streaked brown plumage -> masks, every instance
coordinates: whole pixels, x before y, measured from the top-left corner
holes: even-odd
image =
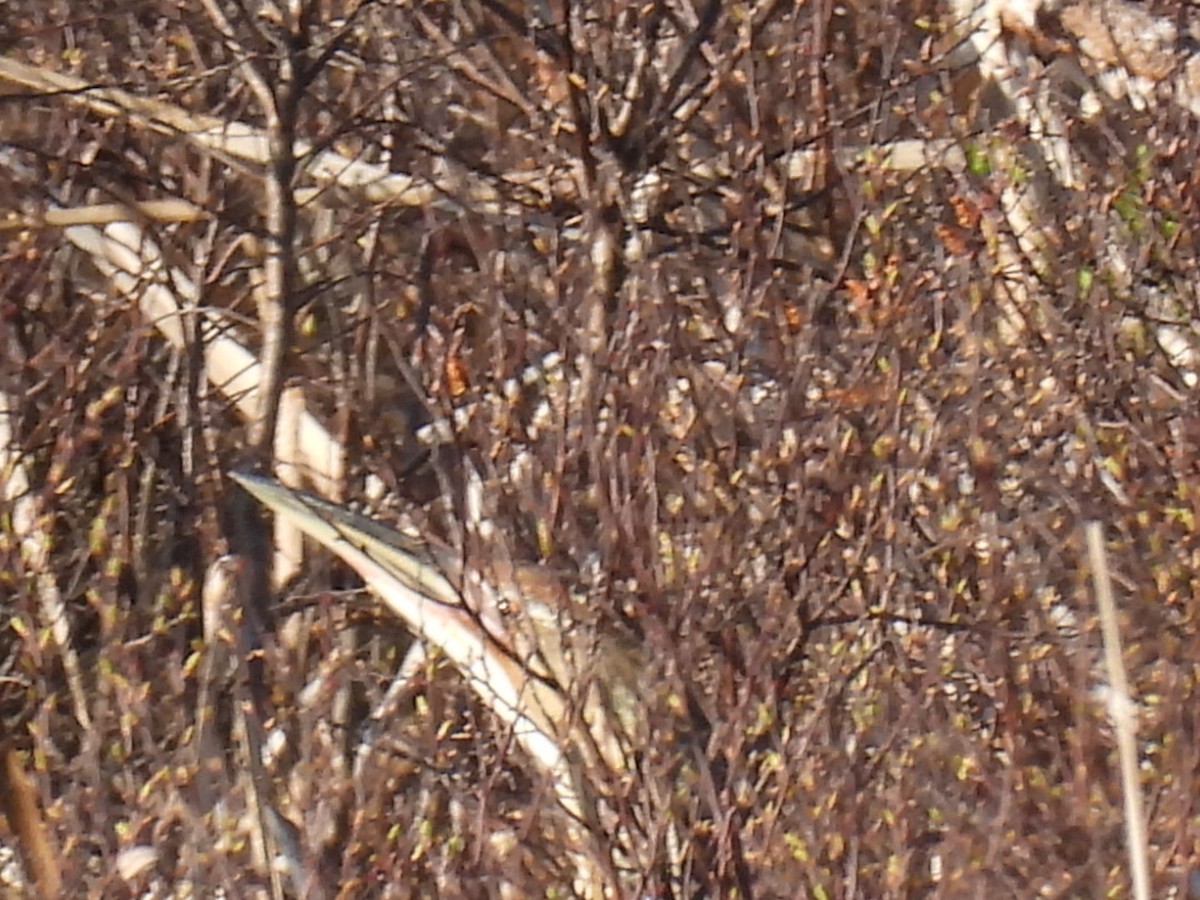
[[[274,513],[286,516],[305,533],[346,560],[415,631],[441,648],[472,679],[504,676],[513,681],[520,711],[560,744],[583,721],[590,741],[567,741],[590,756],[595,749],[608,767],[618,773],[626,767],[629,747],[644,740],[644,718],[639,709],[637,678],[643,667],[641,648],[632,637],[598,629],[555,574],[540,566],[510,566],[508,578],[483,569],[465,572],[460,557],[444,546],[403,533],[341,506],[304,492],[293,491],[268,478],[235,472],[230,476]],[[481,672],[470,654],[486,656]]]

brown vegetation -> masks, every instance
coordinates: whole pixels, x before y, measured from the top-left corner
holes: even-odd
[[[587,598],[589,622],[646,646],[645,742],[626,780],[608,776],[592,854],[617,832],[644,843],[636,862],[608,853],[609,891],[627,896],[1118,896],[1129,885],[1121,791],[1082,524],[1098,519],[1106,530],[1138,723],[1154,896],[1185,895],[1196,848],[1197,447],[1195,122],[1171,79],[1195,68],[1183,49],[1132,97],[1095,80],[1122,55],[1080,52],[1071,25],[1041,12],[1042,41],[922,0],[883,4],[460,0],[427,3],[11,2],[0,34],[0,596],[0,709],[7,781],[23,788],[2,840],[23,852],[27,889],[68,896],[254,895],[567,897],[579,886],[562,813],[545,779],[463,681],[427,662],[401,698],[385,697],[412,638],[322,556],[274,597],[263,624],[237,618],[206,628],[204,604],[253,580],[228,553],[243,551],[231,468],[269,464],[291,386],[345,451],[347,478],[326,489],[378,503],[464,555],[497,551],[473,545],[465,470],[479,471],[491,540],[513,559],[543,564]],[[222,335],[255,349],[266,386],[249,403],[204,353]],[[102,238],[134,234],[138,264],[104,262]],[[184,316],[148,314],[153,286],[175,293]],[[1180,36],[1194,11],[1158,5]],[[250,749],[286,737],[266,764]],[[278,855],[293,867],[273,876],[262,859]]]

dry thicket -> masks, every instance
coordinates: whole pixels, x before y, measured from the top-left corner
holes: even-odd
[[[1186,895],[1196,844],[1197,420],[1191,350],[1197,293],[1192,7],[1178,0],[1009,11],[960,3],[475,0],[262,4],[9,0],[0,28],[0,254],[0,682],[8,846],[21,851],[10,881],[69,896],[254,896],[568,896],[578,888],[578,851],[601,855],[610,891],[627,896],[1108,896],[1128,891],[1125,823],[1082,524],[1102,522],[1116,584],[1139,736],[1154,896]],[[552,790],[466,684],[429,662],[381,724],[375,718],[411,639],[342,569],[316,554],[270,605],[262,648],[248,664],[216,665],[202,616],[202,588],[246,517],[227,470],[269,462],[279,386],[292,387],[344,451],[345,479],[320,489],[375,503],[472,555],[464,471],[479,471],[492,542],[577,586],[600,629],[614,629],[648,648],[644,715],[652,734],[628,772],[607,776],[605,826],[573,849]],[[253,350],[264,390],[250,402],[204,352],[220,336]],[[287,743],[266,766],[252,765],[253,706]],[[150,313],[152,287],[173,295],[184,315]],[[605,848],[618,835],[642,844],[632,861]],[[262,837],[292,868],[270,877]]]

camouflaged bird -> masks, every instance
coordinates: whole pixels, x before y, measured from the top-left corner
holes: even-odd
[[[231,477],[266,507],[342,558],[362,576],[370,588],[420,636],[442,650],[494,712],[516,727],[515,734],[530,753],[560,778],[572,763],[602,761],[611,773],[627,772],[632,751],[646,741],[646,724],[640,701],[638,678],[646,665],[641,647],[632,637],[596,628],[583,603],[571,595],[553,573],[539,566],[511,566],[497,573],[465,568],[459,556],[444,546],[408,535],[337,504],[257,475],[231,472]],[[571,813],[580,814],[577,785],[560,797]]]

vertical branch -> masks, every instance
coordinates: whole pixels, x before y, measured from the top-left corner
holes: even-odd
[[[254,455],[261,460],[270,459],[279,411],[285,354],[290,343],[291,306],[297,283],[297,264],[295,252],[296,210],[293,182],[296,169],[295,143],[297,114],[307,76],[304,65],[304,17],[289,3],[286,40],[276,41],[280,60],[273,75],[274,91],[238,39],[216,0],[201,0],[207,14],[240,60],[238,68],[260,104],[267,124],[268,164],[265,188],[265,209],[268,247],[263,269],[265,282],[260,301],[259,314],[263,332],[262,373],[258,394],[258,414],[252,424],[250,441]]]
[[[36,886],[36,896],[45,900],[53,900],[63,895],[62,873],[59,853],[40,808],[35,788],[26,774],[22,756],[7,740],[0,744],[0,808],[19,842],[23,861]]]
[[[284,361],[291,342],[292,306],[299,280],[296,252],[297,203],[292,189],[296,170],[296,129],[300,102],[310,75],[305,59],[310,11],[301,0],[288,3],[283,10],[282,37],[266,34],[278,51],[272,86],[239,42],[216,0],[202,0],[203,6],[237,58],[241,60],[238,67],[262,109],[267,126],[268,162],[265,183],[265,211],[268,246],[263,268],[263,288],[259,295],[259,314],[263,335],[256,415],[250,426],[251,454],[261,464],[273,459],[284,383]],[[274,863],[279,849],[268,780],[262,768],[262,723],[267,713],[260,661],[248,658],[259,651],[263,630],[255,615],[265,604],[266,582],[260,567],[268,557],[264,551],[241,580],[240,596],[245,630],[239,649],[240,684],[248,684],[250,693],[238,705],[247,744],[248,792],[270,874],[272,896],[283,897],[282,885]],[[245,545],[260,544],[256,518],[245,521]],[[285,527],[276,537],[284,546],[296,544],[296,530]],[[294,451],[285,462],[295,463]]]
[[[296,166],[295,151],[295,123],[301,89],[296,70],[297,61],[292,54],[297,42],[289,41],[278,70],[277,114],[267,120],[271,163],[266,183],[268,251],[264,265],[265,295],[260,310],[263,332],[262,364],[263,376],[259,394],[259,416],[251,433],[252,448],[262,459],[270,456],[276,428],[283,385],[284,358],[291,341],[291,302],[295,295],[297,263],[294,250],[296,226],[296,204],[292,186]]]
[[[1103,538],[1103,529],[1099,522],[1092,521],[1085,524],[1089,559],[1101,622],[1106,668],[1109,682],[1108,707],[1117,739],[1122,778],[1126,825],[1127,847],[1130,861],[1133,896],[1139,900],[1147,900],[1151,896],[1147,852],[1146,824],[1138,772],[1138,755],[1136,743],[1136,722],[1122,655],[1119,627]]]

